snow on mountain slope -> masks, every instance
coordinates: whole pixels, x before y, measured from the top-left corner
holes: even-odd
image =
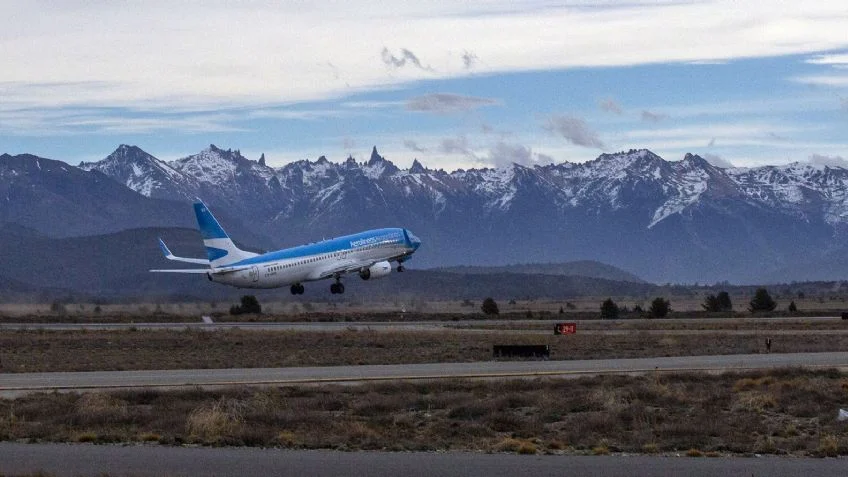
[[[461,210],[481,210],[488,214],[506,213],[518,196],[541,201],[537,206],[554,210],[582,209],[601,213],[607,210],[637,210],[647,229],[708,200],[729,199],[778,210],[800,218],[813,219],[820,216],[829,224],[848,224],[848,173],[845,169],[797,163],[781,166],[723,169],[713,166],[699,156],[687,154],[682,160],[670,162],[645,149],[602,155],[592,161],[528,167],[515,164],[506,167],[448,171],[426,169],[417,159],[410,169],[401,170],[373,149],[368,161],[360,164],[352,158],[336,164],[322,156],[315,161],[301,160],[276,169],[243,157],[238,150],[224,150],[212,145],[197,154],[166,163],[133,146],[123,145],[101,162],[80,164],[81,169],[98,170],[147,197],[187,199],[200,195],[218,197],[230,204],[239,203],[242,209],[249,209],[248,201],[264,201],[274,216],[304,213],[294,205],[305,202],[316,216],[324,213],[319,209],[337,207],[354,194],[362,204],[387,204],[388,199],[418,203],[437,216],[462,201]]]
[[[96,170],[108,176],[125,185],[129,188],[147,197],[172,199],[177,198],[183,199],[191,197],[191,193],[196,190],[196,186],[189,177],[185,176],[166,163],[158,159],[135,146],[120,145],[114,152],[101,161],[93,163],[82,163],[78,166],[84,170]]]

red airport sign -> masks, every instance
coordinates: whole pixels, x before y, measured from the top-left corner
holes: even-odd
[[[554,334],[558,335],[565,334],[576,334],[576,323],[555,323]]]

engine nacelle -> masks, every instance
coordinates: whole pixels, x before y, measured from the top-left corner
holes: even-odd
[[[366,268],[362,268],[359,272],[360,277],[364,280],[375,279],[384,277],[390,275],[392,267],[388,261],[383,261],[376,263],[370,267]]]

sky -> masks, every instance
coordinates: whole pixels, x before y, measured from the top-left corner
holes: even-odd
[[[588,161],[603,153],[648,148],[668,160],[679,160],[689,151],[721,166],[750,167],[801,161],[848,167],[848,10],[843,1],[739,1],[547,0],[457,2],[453,0],[398,2],[349,0],[345,2],[36,0],[0,2],[0,153],[29,153],[73,163],[102,160],[120,144],[136,145],[164,161],[185,157],[213,144],[257,160],[261,153],[272,166],[323,155],[337,163],[350,155],[364,162],[375,145],[382,155],[404,169],[417,159],[427,167],[447,169]]]

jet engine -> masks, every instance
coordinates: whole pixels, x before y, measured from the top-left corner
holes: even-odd
[[[383,261],[376,263],[370,267],[366,268],[362,268],[359,272],[360,277],[364,280],[375,279],[384,277],[389,275],[391,271],[392,267],[388,261]]]

